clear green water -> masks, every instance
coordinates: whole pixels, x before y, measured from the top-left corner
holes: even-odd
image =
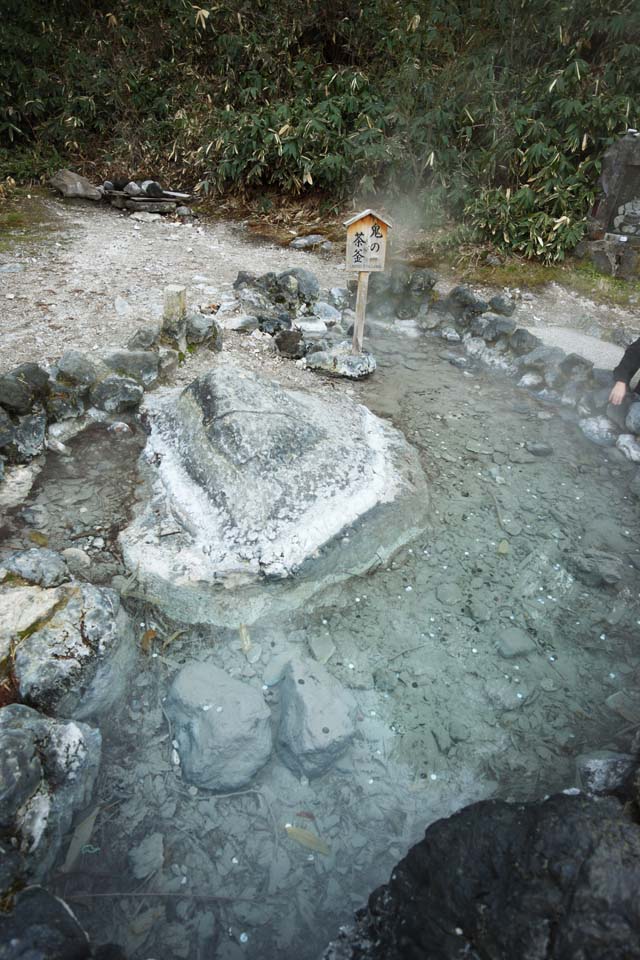
[[[605,703],[612,693],[637,687],[640,541],[637,505],[628,491],[631,466],[587,442],[564,411],[542,405],[497,373],[459,369],[440,358],[441,342],[384,335],[372,343],[380,365],[373,379],[353,388],[360,400],[395,423],[418,448],[433,491],[430,527],[387,566],[326,591],[282,620],[257,624],[251,631],[252,649],[244,653],[236,630],[184,627],[171,621],[171,610],[155,610],[132,597],[127,601],[142,634],[149,626],[159,631],[152,652],[142,653],[126,699],[103,727],[104,756],[95,798],[100,807],[94,835],[72,874],[51,876],[51,888],[69,900],[96,942],[116,940],[132,958],[313,958],[431,822],[478,798],[494,796],[528,799],[575,784],[575,756],[588,748],[626,747],[640,719],[621,715]],[[329,774],[310,783],[296,779],[275,756],[250,787],[234,796],[218,797],[188,787],[177,775],[162,700],[177,668],[192,659],[209,659],[260,687],[280,658],[293,652],[311,657],[309,643],[321,637],[336,647],[326,666],[359,700],[358,733],[352,749]],[[78,444],[64,468],[68,488],[64,491],[61,462],[54,454],[31,494],[31,511],[14,515],[5,543],[27,543],[30,528],[44,530],[53,548],[82,544],[78,521],[109,531],[103,551],[89,547],[101,583],[122,572],[115,539],[137,487],[133,461],[142,437],[107,442],[98,429]],[[163,868],[144,882],[131,877],[127,851],[155,831],[165,839]],[[580,558],[594,549],[618,557],[620,579],[615,586],[598,585],[577,567]],[[501,630],[517,625],[535,641],[530,655],[505,660],[496,649]],[[317,832],[330,848],[327,856],[299,846],[285,834],[287,822]],[[525,442],[549,442],[554,454],[540,459],[526,453]],[[277,711],[277,689],[268,693]]]

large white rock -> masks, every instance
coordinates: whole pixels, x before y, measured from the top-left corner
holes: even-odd
[[[149,395],[145,406],[152,430],[143,458],[151,492],[120,539],[126,564],[139,580],[139,587],[149,598],[169,608],[176,619],[236,625],[253,622],[268,611],[300,603],[316,589],[383,563],[396,549],[423,529],[428,505],[426,481],[415,451],[398,431],[349,398],[288,389],[248,371],[235,361],[220,359],[214,369],[184,390]]]

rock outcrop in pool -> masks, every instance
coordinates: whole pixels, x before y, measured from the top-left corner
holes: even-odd
[[[146,408],[152,431],[143,457],[152,493],[121,537],[124,559],[146,597],[171,608],[173,616],[189,622],[251,623],[273,606],[284,607],[300,602],[320,587],[375,567],[423,528],[428,506],[427,484],[416,453],[399,432],[358,403],[339,395],[323,397],[300,390],[290,390],[250,372],[234,361],[220,360],[212,370],[182,391],[164,391],[148,398]],[[265,592],[265,581],[273,581]]]

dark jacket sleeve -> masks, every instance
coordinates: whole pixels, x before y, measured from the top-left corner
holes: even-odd
[[[614,382],[623,381],[628,385],[630,380],[633,376],[640,368],[640,337],[630,345],[626,350],[620,362],[613,372]]]

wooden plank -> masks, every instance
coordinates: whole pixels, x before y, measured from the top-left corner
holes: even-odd
[[[359,355],[362,351],[364,332],[365,316],[369,277],[369,272],[359,272],[358,277],[358,282],[356,306],[356,315],[352,343],[352,354]]]

